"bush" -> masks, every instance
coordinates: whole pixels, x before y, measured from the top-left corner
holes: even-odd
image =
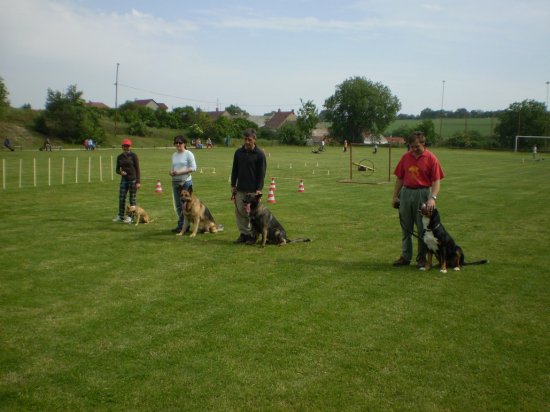
[[[134,120],[129,126],[127,130],[127,134],[134,136],[140,136],[145,137],[148,133],[148,129],[146,125],[142,120],[138,119],[139,120]]]

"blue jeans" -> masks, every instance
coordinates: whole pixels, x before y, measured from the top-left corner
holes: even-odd
[[[125,214],[125,206],[126,196],[129,191],[129,205],[136,205],[136,191],[137,193],[136,184],[136,180],[129,180],[121,179],[120,183],[119,192],[119,214],[118,212],[119,217],[123,218]]]
[[[172,182],[174,205],[177,212],[178,217],[177,230],[180,231],[184,228],[184,219],[182,207],[180,200],[179,193],[180,189],[190,190],[189,189],[192,185],[192,179],[181,184],[180,182]]]

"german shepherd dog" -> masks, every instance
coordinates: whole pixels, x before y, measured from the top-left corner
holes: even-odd
[[[127,205],[126,209],[127,213],[127,215],[131,217],[134,222],[135,220],[135,225],[138,225],[140,223],[144,223],[146,224],[151,222],[151,221],[146,211],[142,208],[136,205]]]
[[[456,244],[454,240],[441,223],[440,215],[437,209],[430,210],[423,203],[418,212],[422,215],[423,229],[421,237],[428,249],[428,254],[425,267],[420,269],[427,271],[431,269],[432,265],[433,255],[435,254],[440,264],[440,272],[447,273],[447,267],[450,266],[457,272],[462,266],[488,263],[487,259],[466,263],[464,254],[462,248]]]
[[[193,193],[192,186],[188,190],[180,189],[179,193],[185,224],[181,232],[176,235],[182,235],[191,229],[190,237],[194,238],[198,232],[203,233],[207,232],[214,233],[221,231],[223,231],[223,225],[218,225],[215,221],[210,211],[203,202],[200,201]]]
[[[309,242],[310,238],[301,238],[292,240],[288,239],[285,229],[283,227],[268,208],[264,207],[260,200],[263,194],[258,194],[248,193],[243,200],[246,210],[249,216],[252,227],[256,238],[260,235],[261,237],[261,247],[265,247],[266,243],[280,245],[288,243],[303,242]]]

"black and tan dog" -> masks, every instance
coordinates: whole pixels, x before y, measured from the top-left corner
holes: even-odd
[[[193,193],[192,187],[187,190],[181,189],[179,193],[185,224],[181,232],[177,235],[182,235],[188,231],[191,230],[190,238],[195,237],[198,232],[203,233],[207,232],[214,233],[221,231],[223,231],[223,225],[218,225],[215,221],[210,211],[205,204],[198,199]]]
[[[447,274],[447,267],[451,267],[458,272],[462,266],[469,265],[483,264],[489,262],[486,260],[482,260],[466,263],[464,254],[462,248],[458,246],[442,224],[439,212],[436,208],[429,210],[425,203],[420,207],[419,212],[422,216],[423,230],[421,237],[428,249],[428,254],[425,267],[420,270],[430,270],[432,266],[433,255],[435,254],[440,264],[440,271]]]
[[[261,247],[265,247],[266,243],[280,245],[288,243],[303,242],[309,242],[310,238],[301,238],[292,240],[288,239],[287,235],[285,230],[272,213],[272,212],[261,203],[262,194],[258,194],[248,193],[243,200],[243,201],[256,237],[261,236]]]
[[[150,220],[149,216],[145,210],[141,207],[136,205],[127,205],[126,209],[127,213],[127,215],[131,217],[133,222],[137,225],[140,223],[144,223],[146,224],[151,222],[153,220]]]

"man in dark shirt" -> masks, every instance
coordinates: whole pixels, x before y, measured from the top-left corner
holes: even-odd
[[[256,236],[251,227],[249,217],[245,210],[245,206],[243,200],[246,194],[250,193],[261,194],[263,189],[266,170],[266,158],[263,152],[256,144],[256,131],[253,129],[246,129],[243,134],[244,138],[244,142],[243,146],[236,150],[234,156],[231,177],[231,186],[232,198],[235,204],[235,213],[237,225],[240,232],[240,237],[234,243],[241,243],[254,244],[256,240]]]

